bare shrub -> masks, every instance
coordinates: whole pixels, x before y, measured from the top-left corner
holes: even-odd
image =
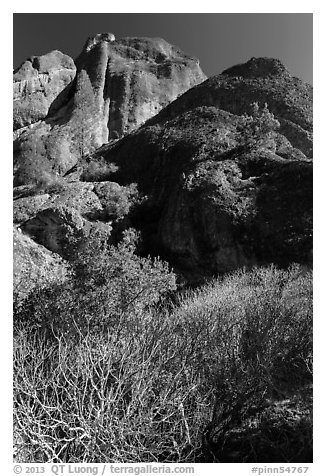
[[[84,332],[77,321],[75,340],[54,328],[55,339],[45,344],[41,330],[31,332],[18,326],[16,331],[14,365],[15,427],[19,437],[17,447],[18,457],[27,462],[61,461],[66,462],[136,462],[145,461],[178,462],[269,461],[309,461],[311,450],[311,405],[302,390],[311,384],[312,318],[311,273],[295,266],[286,271],[270,268],[236,272],[222,279],[213,281],[200,289],[186,293],[175,306],[145,306],[137,313],[137,307],[131,306],[101,333]],[[92,266],[88,264],[91,254],[81,263],[80,271],[87,282],[91,281],[96,287],[88,287],[88,294],[101,287],[101,280],[114,279],[109,270],[97,262]],[[131,266],[131,281],[122,273],[117,281],[127,289],[141,269],[137,264]],[[124,264],[118,256],[110,254],[110,265],[117,272]],[[94,302],[111,299],[113,287],[108,294],[94,294]],[[149,279],[144,281],[148,294],[142,295],[151,304]],[[146,272],[156,284],[156,272],[150,266]],[[67,320],[71,312],[69,308],[64,316]],[[111,265],[117,257],[117,267]]]
[[[173,365],[175,350],[172,346],[168,352],[161,353],[160,323],[158,319],[156,336],[150,335],[143,326],[143,332],[127,332],[120,329],[113,330],[107,337],[89,336],[72,346],[70,341],[60,337],[50,346],[45,346],[41,337],[34,336],[23,330],[16,336],[15,361],[15,408],[14,425],[19,436],[16,440],[16,460],[27,462],[92,462],[193,461],[199,448],[202,425],[208,410],[208,400],[198,396],[198,378],[185,365],[175,372]]]

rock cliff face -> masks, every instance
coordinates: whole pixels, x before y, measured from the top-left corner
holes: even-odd
[[[162,39],[136,38],[123,38],[116,41],[113,34],[105,33],[88,39],[82,52],[76,61],[77,71],[72,59],[58,51],[39,57],[33,57],[26,61],[14,74],[14,100],[15,162],[17,171],[22,165],[26,168],[35,155],[35,148],[43,149],[46,165],[41,168],[53,169],[61,175],[68,171],[82,156],[111,139],[116,139],[136,128],[188,89],[206,79],[197,60],[188,56]],[[26,175],[20,173],[18,183],[27,183]]]
[[[270,263],[286,266],[292,262],[311,263],[312,235],[312,88],[290,74],[277,59],[254,58],[205,81],[197,60],[188,57],[162,39],[128,38],[116,40],[112,34],[100,34],[89,39],[76,62],[77,72],[74,80],[68,84],[48,107],[47,116],[33,125],[36,119],[27,115],[21,123],[25,132],[18,128],[16,144],[17,177],[22,163],[28,168],[20,183],[29,183],[28,171],[37,176],[43,171],[31,159],[46,155],[43,159],[62,176],[59,189],[44,186],[44,180],[33,185],[17,188],[14,210],[15,222],[39,243],[69,260],[69,249],[98,227],[109,236],[113,230],[132,225],[142,232],[143,253],[158,254],[168,260],[190,280],[233,270],[239,267]],[[21,67],[20,75],[34,67],[36,77],[47,68],[51,72],[46,57]],[[86,153],[93,147],[95,151],[89,155],[77,153],[81,142],[86,142]],[[139,195],[131,208],[128,201],[134,192],[137,183]],[[77,125],[87,124],[87,134],[83,138]],[[256,116],[252,116],[252,103],[257,103]],[[76,126],[79,134],[76,146]]]
[[[70,57],[58,51],[53,51],[48,54],[41,56],[34,56],[28,59],[18,68],[14,72],[13,94],[14,106],[13,119],[14,117],[14,131],[33,124],[46,118],[52,105],[52,112],[58,109],[64,104],[67,99],[69,87],[75,77],[76,69],[74,62]]]
[[[88,40],[83,51],[76,61],[78,70],[86,70],[90,78],[101,115],[101,119],[103,134],[103,144],[108,138],[117,138],[136,128],[158,112],[185,91],[206,79],[199,65],[199,61],[186,55],[181,51],[160,38],[123,38],[119,40],[114,40],[106,34],[97,36]]]

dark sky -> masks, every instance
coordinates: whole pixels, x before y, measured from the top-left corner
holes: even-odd
[[[79,54],[88,36],[103,32],[113,32],[116,37],[137,36],[162,37],[171,43],[179,47],[186,53],[200,59],[201,66],[207,76],[214,75],[235,64],[244,62],[253,57],[264,56],[277,58],[281,60],[293,75],[312,83],[313,67],[313,15],[309,13],[257,13],[253,14],[189,13],[159,13],[155,14],[129,13],[114,14],[106,13],[68,13],[30,13],[24,14],[14,13],[14,68],[18,67],[28,56],[44,54],[54,49],[58,49],[74,58]]]

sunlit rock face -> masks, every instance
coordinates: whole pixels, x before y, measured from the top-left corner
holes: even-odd
[[[14,73],[14,110],[15,170],[19,168],[22,161],[42,152],[49,166],[62,176],[84,156],[111,139],[116,139],[135,129],[188,89],[206,79],[199,65],[199,61],[187,55],[161,38],[128,38],[116,39],[113,33],[102,33],[88,39],[81,53],[75,62],[69,57],[58,51],[54,51],[44,56],[32,57],[23,63]]]
[[[67,267],[64,261],[56,254],[49,251],[48,249],[32,240],[29,236],[24,234],[20,228],[14,227],[13,244],[14,257],[13,264],[13,287],[17,303],[21,302],[34,288],[51,284],[51,283],[62,282],[65,278],[67,274]]]
[[[39,195],[35,197],[31,196],[16,199],[14,203],[14,219],[20,226],[22,230],[32,236],[36,241],[44,246],[51,251],[68,258],[75,245],[80,241],[86,239],[92,231],[99,228],[109,236],[112,228],[110,222],[104,223],[99,223],[97,217],[103,210],[101,202],[97,194],[98,183],[85,183],[77,182],[68,184],[57,193],[51,195],[47,194]],[[101,182],[102,187],[111,182]]]
[[[75,76],[76,68],[73,59],[59,51],[53,51],[43,56],[33,56],[25,61],[21,66],[14,71],[13,95],[14,105],[14,130],[34,124],[39,121],[44,119],[48,114],[51,106],[53,111],[60,108],[64,104],[67,99],[67,88],[72,82]]]
[[[187,56],[179,49],[160,38],[124,38],[116,40],[112,34],[101,34],[89,39],[86,44],[84,50],[76,61],[78,69],[85,69],[89,74],[102,116],[103,133],[110,137],[116,138],[125,134],[136,128],[159,111],[169,103],[190,88],[206,79],[197,59]],[[108,137],[103,137],[104,141]]]

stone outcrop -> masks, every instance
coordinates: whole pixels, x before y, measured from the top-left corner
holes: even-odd
[[[20,226],[23,231],[33,237],[36,241],[44,246],[51,251],[67,258],[74,247],[82,240],[86,239],[95,228],[100,229],[109,236],[112,228],[110,222],[100,222],[95,218],[102,215],[103,209],[101,201],[96,192],[98,184],[94,183],[72,183],[65,186],[59,193],[50,195],[46,194],[36,196],[19,198],[14,201],[14,219]],[[103,182],[101,186],[105,185],[108,182]]]
[[[67,268],[63,260],[56,254],[51,252],[43,246],[36,243],[27,235],[24,234],[21,229],[14,227],[14,246],[13,281],[14,291],[16,298],[16,303],[21,302],[35,286],[44,286],[54,282],[60,282],[66,278]]]
[[[63,205],[76,210],[80,214],[85,216],[89,213],[94,213],[102,210],[102,206],[98,197],[94,191],[96,187],[96,183],[82,183],[78,182],[72,183],[62,183],[57,192],[39,194],[35,195],[19,196],[15,198],[13,207],[14,223],[21,224],[34,217],[39,212],[48,208],[55,207]],[[16,194],[19,188],[16,188]]]
[[[188,89],[207,79],[199,65],[199,61],[186,55],[182,51],[159,38],[124,38],[116,40],[112,33],[104,33],[88,39],[82,52],[76,60],[77,71],[74,63],[68,56],[56,51],[40,57],[33,57],[26,61],[14,74],[14,98],[15,162],[17,171],[23,164],[28,168],[28,160],[34,160],[36,147],[39,156],[41,149],[49,166],[62,176],[82,158],[82,157],[111,139],[116,139],[135,129]]]
[[[49,200],[50,196],[49,194],[39,194],[41,195],[29,196],[21,197],[14,200],[13,207],[13,219],[14,223],[18,225],[32,218],[42,209],[47,208],[47,204]]]
[[[54,51],[42,56],[34,56],[28,59],[18,68],[14,72],[13,94],[14,106],[13,116],[14,120],[14,130],[37,123],[37,122],[46,118],[52,106],[52,112],[61,108],[67,99],[69,87],[71,85],[76,73],[76,67],[72,58],[58,51]]]
[[[116,39],[114,34],[112,33],[101,33],[91,37],[89,37],[85,45],[84,49],[87,53],[88,52],[95,46],[100,43],[105,42],[112,42]]]
[[[186,55],[180,50],[160,38],[124,38],[117,40],[107,39],[106,35],[99,35],[88,40],[83,51],[76,61],[78,70],[85,69],[89,76],[98,102],[103,130],[103,143],[109,138],[120,137],[136,128],[155,114],[185,91],[206,79],[199,65],[199,61]]]
[[[85,222],[77,211],[65,205],[58,205],[43,210],[37,213],[35,217],[29,220],[22,225],[23,230],[48,249],[52,251],[67,257],[70,251],[69,247],[74,244],[77,245],[77,237],[83,234],[87,237],[87,231],[85,234]]]

